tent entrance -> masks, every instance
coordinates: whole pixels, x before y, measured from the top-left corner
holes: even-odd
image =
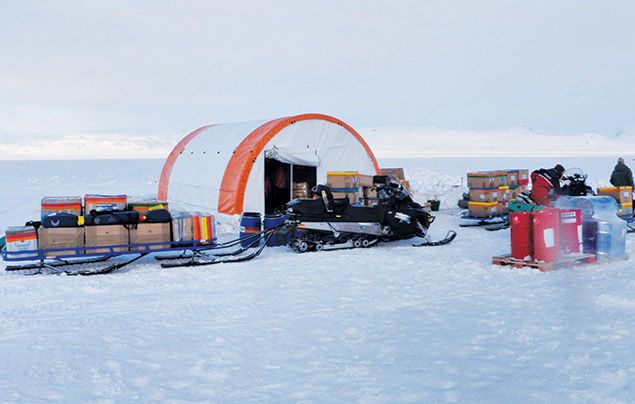
[[[317,184],[317,167],[284,163],[274,159],[266,158],[265,161],[264,192],[265,204],[265,214],[269,214],[277,212],[284,212],[286,203],[295,198],[308,198],[312,197],[311,189]]]

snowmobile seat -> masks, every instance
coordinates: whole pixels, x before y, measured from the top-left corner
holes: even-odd
[[[341,213],[349,206],[350,202],[348,197],[342,198],[334,198],[332,192],[328,186],[322,185],[320,184],[313,189],[313,192],[317,194],[322,196],[325,206],[328,212]]]

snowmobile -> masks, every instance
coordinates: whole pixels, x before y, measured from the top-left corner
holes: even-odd
[[[288,241],[289,246],[299,252],[314,251],[348,248],[366,248],[383,241],[391,241],[419,237],[425,240],[413,246],[435,246],[449,244],[456,236],[456,232],[449,231],[444,239],[437,241],[431,241],[427,234],[428,229],[435,218],[419,204],[413,200],[409,193],[402,185],[389,182],[376,187],[380,202],[371,207],[353,204],[346,198],[335,198],[327,185],[319,185],[313,188],[316,199],[296,199],[286,205],[286,214],[288,219],[277,235],[279,241]]]
[[[595,195],[595,194],[592,188],[586,184],[587,175],[583,173],[581,169],[577,168],[573,168],[566,171],[563,178],[564,184],[561,188],[559,195],[576,196],[580,196]]]

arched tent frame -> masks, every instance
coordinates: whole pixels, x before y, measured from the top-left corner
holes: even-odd
[[[307,156],[311,153],[325,161],[318,165],[318,178],[324,182],[327,171],[352,170],[373,175],[380,175],[379,167],[372,151],[360,134],[347,124],[331,116],[320,114],[305,114],[268,121],[204,126],[187,135],[171,152],[163,168],[157,197],[164,200],[176,200],[177,204],[190,209],[215,211],[227,214],[239,214],[246,210],[262,211],[261,200],[246,199],[246,195],[264,194],[264,151],[275,147],[292,156]],[[203,188],[196,184],[206,184]]]

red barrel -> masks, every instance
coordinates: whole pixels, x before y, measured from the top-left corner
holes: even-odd
[[[510,217],[511,235],[511,254],[513,258],[523,260],[528,257],[533,257],[532,224],[532,212],[513,212]]]
[[[545,210],[533,212],[533,246],[534,258],[536,261],[549,262],[554,262],[558,260],[560,251],[559,246],[559,236],[560,214],[559,209],[545,208]]]
[[[560,209],[560,249],[562,254],[579,254],[582,250],[582,245],[583,239],[582,235],[583,231],[582,216],[581,210],[577,209]]]

